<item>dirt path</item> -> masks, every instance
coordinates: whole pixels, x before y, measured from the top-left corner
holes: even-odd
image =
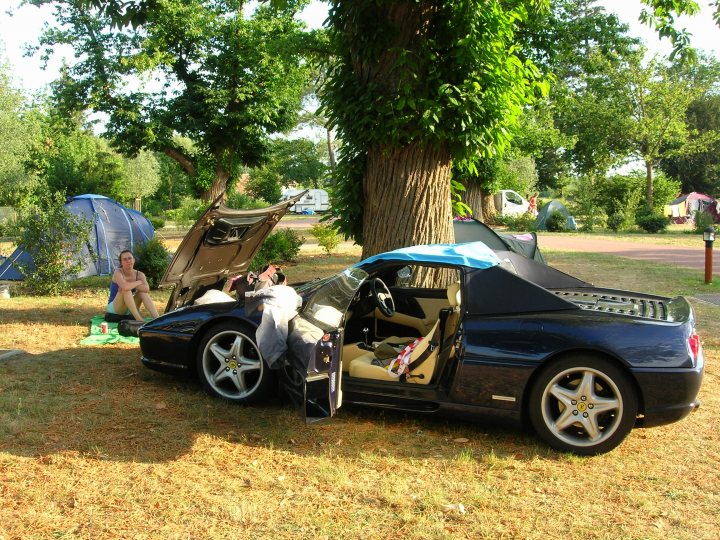
[[[587,236],[580,237],[566,236],[544,236],[540,232],[538,236],[540,249],[602,253],[634,259],[655,262],[696,269],[704,270],[705,252],[704,243],[699,242],[697,248],[649,244],[642,244],[634,242],[615,241],[595,239]],[[713,258],[714,262],[713,275],[720,275],[720,253],[717,253],[718,249],[714,249]]]

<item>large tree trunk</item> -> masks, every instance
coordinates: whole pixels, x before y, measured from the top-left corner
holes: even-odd
[[[647,160],[645,161],[646,171],[646,203],[649,209],[653,207],[653,193],[654,189],[653,182],[653,165],[651,161]]]
[[[471,216],[480,221],[483,221],[482,194],[479,183],[471,180],[464,184],[466,189],[462,196],[463,202],[471,208]]]
[[[217,165],[215,171],[215,177],[211,186],[207,191],[203,192],[202,196],[203,200],[210,201],[214,201],[216,198],[225,193],[230,175],[229,171],[220,165]]]
[[[437,243],[449,243],[454,241],[450,195],[451,158],[447,149],[439,149],[429,144],[414,143],[399,149],[391,150],[375,146],[368,152],[366,173],[364,179],[363,258],[382,252],[418,244]]]
[[[481,195],[482,201],[481,200],[482,208],[483,222],[489,225],[495,223],[496,216],[497,214],[497,210],[494,203],[494,199],[493,195],[484,191],[481,191]]]
[[[481,189],[480,183],[473,181],[469,181],[465,184],[466,190],[463,194],[463,202],[471,208],[472,212],[472,217],[489,225],[495,223],[496,211],[494,203],[494,199],[492,195]]]
[[[219,196],[225,194],[227,187],[227,183],[230,177],[230,173],[225,164],[229,158],[226,155],[228,149],[219,149],[216,154],[216,163],[214,180],[210,188],[202,192],[201,198],[206,201],[213,201]],[[182,152],[174,148],[166,147],[161,150],[167,155],[179,163],[188,175],[195,176],[198,174],[196,163]]]

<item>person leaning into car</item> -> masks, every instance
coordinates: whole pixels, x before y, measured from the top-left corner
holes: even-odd
[[[135,258],[131,250],[125,250],[120,253],[119,258],[120,267],[114,271],[111,279],[106,318],[108,314],[123,317],[131,315],[138,321],[144,321],[139,309],[143,304],[153,318],[158,318],[159,314],[149,293],[150,289],[145,276],[142,272],[134,269]]]
[[[302,304],[302,299],[292,287],[288,286],[286,277],[275,269],[266,277],[269,285],[256,290],[246,292],[245,297],[252,302],[253,308],[262,312],[262,318],[256,332],[256,340],[260,352],[270,368],[279,367],[278,361],[285,353],[288,347],[287,343],[290,320],[296,316]]]

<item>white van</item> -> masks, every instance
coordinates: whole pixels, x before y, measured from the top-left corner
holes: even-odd
[[[527,213],[530,205],[528,201],[516,192],[512,190],[502,190],[494,194],[494,199],[496,210],[500,215],[507,216],[515,216]]]
[[[310,213],[323,212],[329,210],[329,197],[328,192],[322,189],[308,189],[306,194],[294,205],[290,207],[290,211],[294,213]],[[288,189],[283,191],[282,196],[282,200],[287,200],[307,190],[301,189]]]

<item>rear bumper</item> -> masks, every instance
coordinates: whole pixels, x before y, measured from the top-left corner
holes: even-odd
[[[638,427],[649,427],[667,424],[678,421],[700,407],[698,395],[704,373],[704,358],[700,352],[696,368],[687,369],[670,369],[636,370],[632,372],[642,393],[641,412],[644,416],[638,422]]]

